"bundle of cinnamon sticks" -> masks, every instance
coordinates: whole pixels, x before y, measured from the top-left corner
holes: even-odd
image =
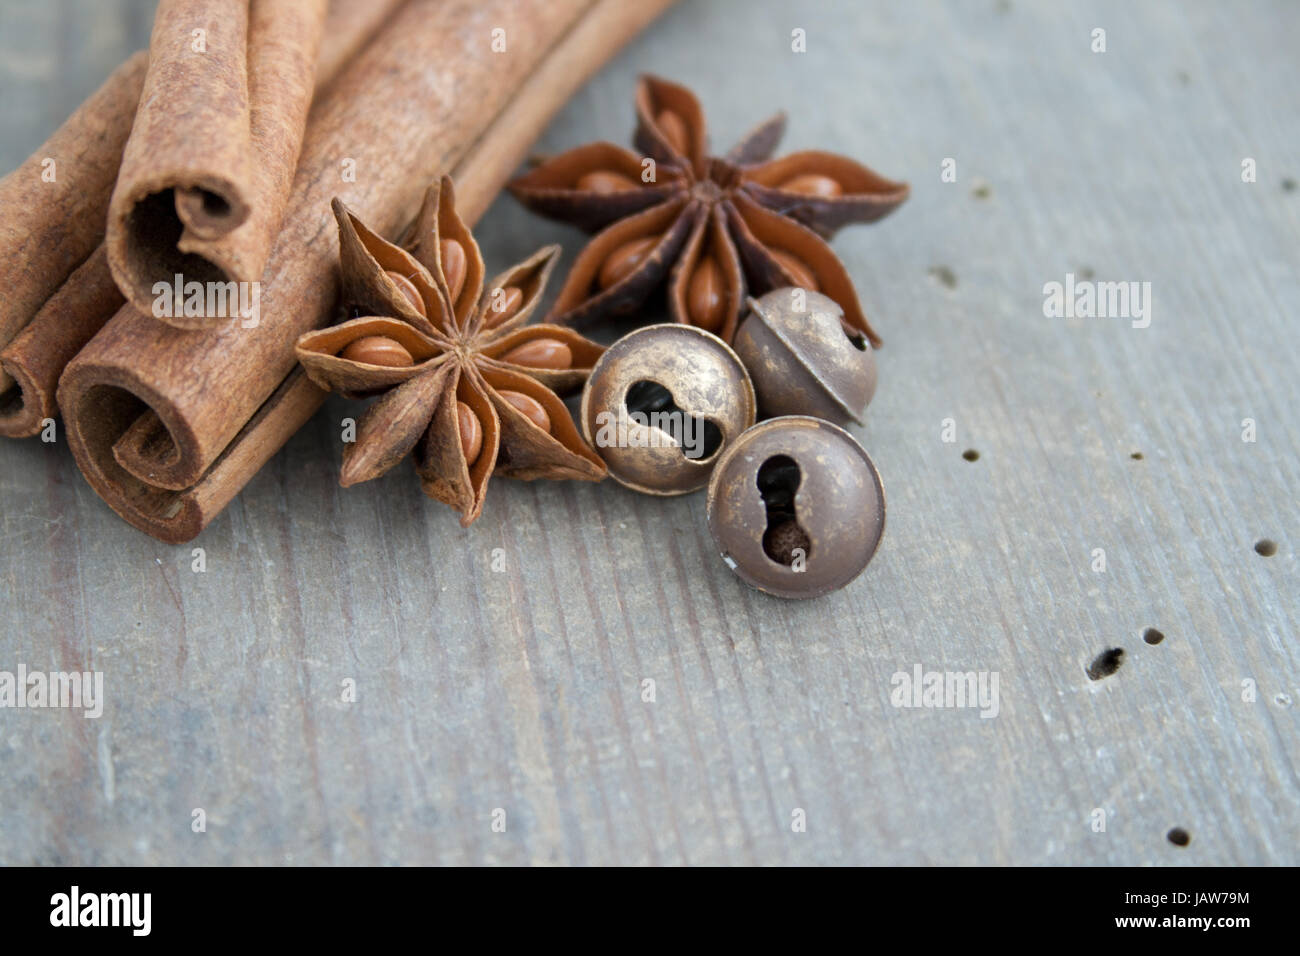
[[[76,461],[95,491],[127,521],[161,540],[178,543],[195,537],[320,405],[324,396],[295,369],[293,344],[300,334],[335,320],[337,245],[329,203],[336,196],[391,238],[408,223],[427,184],[445,172],[456,178],[461,213],[469,222],[480,216],[546,123],[584,80],[673,0],[331,0],[238,0],[160,0],[148,53],[130,59],[22,166],[0,183],[0,435],[36,435],[60,412]]]

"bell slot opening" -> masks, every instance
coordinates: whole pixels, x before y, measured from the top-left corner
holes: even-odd
[[[660,383],[652,380],[639,380],[628,388],[624,402],[631,420],[653,431],[657,430],[670,438],[688,460],[703,463],[714,457],[722,446],[723,438],[722,431],[713,420],[688,414],[677,405],[670,390]]]
[[[797,559],[801,558],[805,561],[811,557],[811,541],[805,529],[800,525],[796,511],[795,498],[802,476],[798,464],[787,455],[775,455],[767,459],[758,470],[756,483],[766,508],[767,526],[762,539],[764,552],[774,562],[789,567],[794,566]]]
[[[869,344],[865,335],[859,331],[853,328],[841,320],[841,327],[844,333],[852,345],[858,350],[864,352],[869,351]]]

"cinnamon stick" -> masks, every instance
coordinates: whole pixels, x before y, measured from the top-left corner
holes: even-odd
[[[6,211],[0,229],[0,349],[10,342],[77,267],[88,258],[103,239],[109,202],[138,105],[148,66],[148,55],[142,51],[129,58],[25,163],[0,181],[0,207]],[[331,0],[316,69],[316,88],[323,88],[373,36],[377,25],[407,0]],[[14,384],[6,373],[0,372],[0,396]]]
[[[408,0],[331,0],[315,68],[315,83],[318,97],[349,61],[371,42],[396,12]]]
[[[67,364],[84,345],[125,302],[112,279],[102,244],[92,254],[45,304],[33,320],[0,354],[0,364],[16,386],[0,393],[0,434],[12,437],[25,437],[38,434],[45,419],[56,417],[55,394],[58,379]]]
[[[74,455],[91,486],[129,523],[164,541],[178,543],[195,537],[319,406],[324,396],[294,367],[292,346],[298,334],[330,320],[335,298],[337,238],[330,226],[328,199],[337,194],[392,236],[411,214],[425,185],[439,170],[454,169],[471,221],[481,213],[543,125],[593,71],[672,2],[599,0],[576,27],[560,38],[581,8],[578,3],[490,2],[413,0],[340,78],[314,114],[282,233],[272,253],[262,305],[268,318],[257,327],[199,335],[171,330],[125,308],[67,368],[58,393]],[[114,450],[125,435],[151,435],[155,418],[167,437],[160,455],[147,441]],[[509,54],[492,54],[486,47],[494,27],[505,27]],[[344,158],[355,161],[356,182],[342,181],[338,164]],[[428,68],[437,63],[458,63],[454,76]]]
[[[111,176],[101,176],[79,195],[84,207],[68,213],[75,228],[64,230],[62,242],[77,241],[77,251],[95,234],[101,243],[27,323],[25,329],[7,345],[0,339],[0,435],[25,438],[39,433],[45,419],[57,416],[55,392],[63,368],[124,304],[114,284],[102,244],[104,221],[113,183]],[[86,106],[98,106],[101,128],[107,132],[86,143],[78,155],[80,163],[89,163],[95,168],[118,165],[135,114],[144,76],[145,54],[141,53],[126,65],[138,60],[138,70],[118,69]],[[333,79],[347,58],[354,56],[374,35],[378,16],[390,14],[407,0],[332,0],[315,75],[318,91]],[[28,254],[0,242],[0,259],[11,264]],[[57,135],[72,142],[80,109]],[[48,148],[42,147],[23,168],[38,165]],[[50,210],[41,224],[57,224],[60,212]],[[18,215],[25,215],[30,206],[16,207]],[[33,270],[34,277],[45,273]]]
[[[0,288],[0,349],[9,343],[101,241],[109,198],[147,69],[147,55],[138,52],[114,72],[32,156],[0,182]],[[13,381],[0,372],[0,393],[6,392]]]
[[[135,309],[182,328],[205,328],[227,323],[239,313],[227,307],[197,315],[155,290],[156,282],[169,287],[175,276],[202,283],[259,281],[284,209],[305,126],[325,14],[325,0],[212,0],[160,0],[152,31],[148,73],[109,209],[107,233],[108,260],[119,287]]]

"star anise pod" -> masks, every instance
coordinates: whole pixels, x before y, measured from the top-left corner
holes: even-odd
[[[549,245],[484,285],[485,270],[477,242],[455,211],[452,182],[447,177],[430,189],[402,247],[375,235],[337,199],[332,204],[339,229],[343,299],[360,317],[299,337],[295,352],[311,379],[325,389],[355,398],[381,395],[358,420],[355,441],[345,446],[340,478],[344,487],[380,476],[413,451],[423,492],[460,510],[466,527],[480,515],[488,480],[494,472],[512,477],[601,480],[606,466],[579,435],[558,393],[582,385],[603,348],[569,329],[553,325],[524,325],[540,300],[559,248]]]
[[[785,128],[785,115],[780,113],[757,127],[724,157],[709,156],[703,112],[696,98],[687,88],[647,75],[637,85],[635,146],[654,161],[653,182],[642,171],[652,167],[633,152],[607,142],[591,143],[550,159],[508,185],[512,193],[529,209],[597,233],[578,257],[552,311],[550,321],[573,325],[635,311],[667,278],[669,308],[675,321],[700,326],[731,342],[747,295],[758,295],[777,287],[796,286],[825,293],[841,305],[849,335],[863,334],[877,347],[881,342],[866,319],[846,269],[824,240],[848,223],[876,221],[898,207],[909,196],[907,184],[892,182],[844,156],[809,150],[769,160]]]

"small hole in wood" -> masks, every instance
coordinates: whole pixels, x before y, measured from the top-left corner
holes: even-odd
[[[1086,673],[1090,680],[1096,681],[1113,674],[1120,668],[1124,654],[1123,648],[1111,648],[1098,655],[1086,669]]]
[[[1139,451],[1131,452],[1130,458],[1139,461],[1144,459],[1143,453]]]
[[[1184,828],[1176,827],[1169,830],[1167,834],[1168,841],[1178,847],[1187,847],[1191,841],[1191,836]]]
[[[1266,557],[1275,555],[1277,551],[1277,544],[1270,539],[1265,538],[1257,541],[1254,546],[1254,550],[1260,555]]]
[[[929,275],[940,284],[947,289],[951,290],[957,287],[958,281],[954,271],[949,267],[944,265],[940,265],[929,268]]]
[[[1149,645],[1156,645],[1162,642],[1165,636],[1162,632],[1155,628],[1147,627],[1143,633],[1143,640]]]
[[[962,453],[963,459],[969,462],[974,462],[978,460],[981,454],[975,449],[968,449]]]

